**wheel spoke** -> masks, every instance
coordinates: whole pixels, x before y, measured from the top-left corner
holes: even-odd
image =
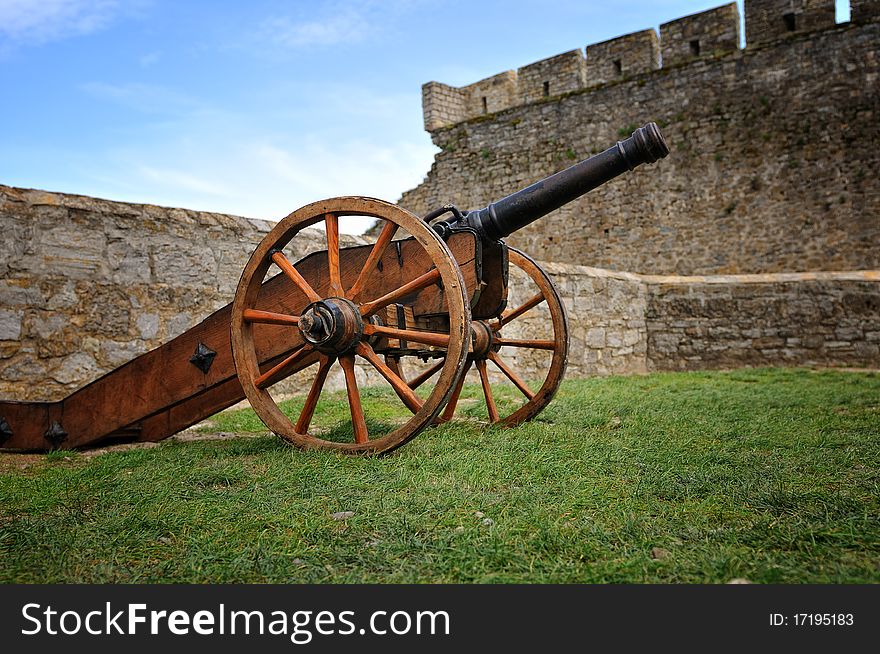
[[[244,309],[243,316],[245,322],[252,323],[256,323],[280,325],[296,326],[300,317],[290,315],[252,309]]]
[[[329,291],[332,296],[340,297],[344,297],[344,291],[341,279],[340,264],[339,239],[339,230],[338,219],[336,215],[332,213],[328,213],[325,217],[325,227],[327,244],[329,277]]]
[[[475,362],[479,373],[487,407],[490,422],[495,423],[499,421],[500,417],[492,394],[488,376],[486,363],[484,359],[479,359]]]
[[[556,342],[551,340],[524,340],[514,339],[496,338],[495,343],[501,346],[506,346],[545,350],[554,350],[556,347]]]
[[[383,227],[356,281],[349,291],[349,298],[353,300],[361,293],[370,276],[376,268],[381,258],[394,236],[398,229],[398,225],[388,220]]]
[[[356,347],[356,352],[365,359],[385,378],[408,408],[415,413],[420,409],[423,403],[413,392],[403,379],[393,371],[383,362],[378,357],[370,345],[365,342],[360,342]]]
[[[361,305],[360,309],[362,316],[366,317],[410,294],[421,290],[439,281],[440,277],[440,271],[435,268],[408,283],[381,297]]]
[[[255,379],[254,383],[257,388],[264,389],[292,374],[297,371],[295,366],[301,362],[306,356],[312,352],[312,347],[303,342],[295,347],[290,355],[281,362]]]
[[[294,429],[298,434],[307,434],[315,409],[330,369],[335,359],[332,357],[322,355],[319,361],[319,368]]]
[[[348,354],[340,356],[339,361],[343,369],[345,377],[347,393],[350,409],[353,430],[355,441],[359,444],[368,443],[368,432],[359,392],[355,376],[354,361],[354,354]]]
[[[450,338],[448,334],[434,332],[411,330],[400,329],[367,323],[364,326],[363,333],[368,336],[376,334],[402,340],[415,342],[428,345],[443,347],[448,347]]]
[[[400,366],[400,362],[399,358],[386,354],[384,357],[385,364],[399,377],[405,381],[405,377]]]
[[[454,389],[444,410],[441,417],[443,421],[448,421],[453,418],[458,401],[468,372],[471,366],[471,362],[469,360],[465,366],[460,378]]]
[[[310,302],[318,302],[321,298],[290,262],[284,254],[277,250],[272,253],[271,257],[273,261],[287,276],[306,296]]]
[[[495,332],[502,328],[501,327],[517,318],[539,304],[545,299],[542,293],[538,293],[533,296],[522,305],[513,310],[502,315],[498,322],[493,325],[492,328]]]
[[[418,376],[408,383],[409,387],[413,390],[417,389],[421,385],[436,373],[441,370],[445,363],[445,358],[427,370],[418,375]]]
[[[534,395],[535,395],[527,385],[501,358],[496,352],[489,352],[488,357],[529,400],[533,399]]]

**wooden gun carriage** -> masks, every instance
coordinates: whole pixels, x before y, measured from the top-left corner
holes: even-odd
[[[502,242],[504,237],[626,171],[666,156],[669,150],[657,126],[651,122],[611,148],[482,209],[463,213],[450,204],[420,218],[388,202],[364,197],[339,197],[306,205],[281,220],[259,244],[244,269],[233,301],[179,336],[55,402],[0,402],[0,448],[23,451],[84,447],[111,441],[160,441],[246,398],[266,426],[285,440],[304,448],[329,448],[351,453],[385,453],[403,444],[431,424],[454,417],[467,371],[473,366],[479,373],[489,422],[511,427],[534,417],[549,403],[563,378],[569,348],[566,312],[552,280],[533,259]],[[391,424],[371,420],[363,408],[355,362],[359,358],[365,361],[388,383],[412,415]],[[314,412],[332,366],[338,362],[344,374],[349,411],[343,419],[347,441],[313,427]],[[372,245],[339,248],[339,221],[347,215],[376,218],[378,236]],[[304,404],[292,412],[272,394],[278,383],[294,374],[312,375]],[[327,248],[293,262],[286,252],[302,228],[323,224]],[[541,354],[542,383],[530,386],[514,369],[507,351]],[[516,388],[519,402],[499,408],[490,385],[489,362]],[[523,300],[508,307],[509,267],[532,286]],[[545,333],[519,338],[516,323],[539,308],[543,313],[531,322]]]

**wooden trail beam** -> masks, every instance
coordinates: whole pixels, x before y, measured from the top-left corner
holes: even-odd
[[[230,339],[230,303],[179,336],[95,380],[58,402],[19,402],[0,399],[0,449],[30,451],[77,448],[95,445],[105,440],[159,441],[245,399],[233,363]],[[413,280],[413,261],[421,261],[419,245],[410,239],[393,242],[382,254],[378,268],[360,293],[363,300],[376,299]],[[261,323],[255,335],[261,371],[265,372],[281,361],[302,342],[298,328],[292,324]],[[309,300],[283,272],[264,282],[256,310],[298,316]],[[447,243],[461,269],[469,297],[476,303],[483,287],[480,244],[473,234],[465,232],[452,235]],[[294,264],[298,272],[322,298],[331,295],[327,251],[310,254]],[[341,283],[345,289],[354,285],[373,247],[368,245],[340,249],[339,263]],[[442,312],[445,305],[442,288],[433,284],[404,299],[418,316]],[[318,353],[303,358],[291,373],[318,361]],[[426,260],[418,275],[427,273],[431,264]]]

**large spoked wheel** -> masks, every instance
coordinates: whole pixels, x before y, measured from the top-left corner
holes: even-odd
[[[474,354],[474,364],[479,373],[484,397],[490,421],[504,427],[514,427],[537,416],[552,401],[564,376],[568,358],[569,336],[566,310],[555,285],[545,271],[530,257],[518,250],[509,247],[509,263],[529,278],[522,288],[529,294],[518,299],[522,300],[497,320],[487,323],[492,339],[484,358]],[[499,413],[492,395],[486,361],[491,362],[522,395],[523,404],[505,415]],[[512,354],[530,369],[540,371],[546,375],[536,392],[516,371],[517,365],[511,362],[508,352]],[[529,338],[521,338],[526,333]]]
[[[531,258],[519,250],[508,248],[512,287],[516,289],[516,295],[510,299],[512,308],[493,321],[472,321],[472,350],[467,357],[464,373],[453,390],[452,395],[442,414],[441,420],[451,420],[456,414],[465,417],[487,417],[489,422],[504,427],[514,427],[537,416],[552,400],[564,376],[568,356],[569,336],[566,310],[555,285],[545,271]],[[460,398],[469,370],[475,370],[480,381],[485,408],[482,412]],[[413,389],[421,387],[442,369],[442,361],[412,377],[408,384]],[[537,371],[538,382],[525,380],[519,369]]]
[[[301,448],[326,448],[352,453],[384,453],[409,441],[436,417],[449,398],[465,367],[470,338],[470,311],[460,269],[445,243],[421,219],[393,204],[363,197],[341,197],[310,204],[285,217],[259,244],[244,269],[232,306],[231,337],[237,376],[253,409],[270,430]],[[419,397],[375,352],[374,345],[390,337],[446,350],[436,385],[427,397]],[[368,363],[393,389],[413,415],[400,424],[378,424],[364,411],[354,363],[359,359]],[[412,301],[427,292],[440,293],[450,328],[442,332],[386,327],[378,315],[390,304]],[[341,420],[349,427],[350,442],[328,439],[327,429],[311,428],[315,410],[332,367],[337,361],[342,369],[350,413]],[[382,226],[374,246],[346,250],[341,260],[339,245],[339,219],[344,216],[364,216],[379,219]],[[317,369],[298,417],[284,412],[270,391],[278,382],[317,363]],[[327,245],[327,253],[316,253],[294,264],[286,252],[296,252],[295,238],[302,229],[323,222]],[[274,280],[264,281],[273,264],[284,274],[283,287]]]

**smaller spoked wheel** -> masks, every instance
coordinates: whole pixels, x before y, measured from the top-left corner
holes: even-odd
[[[470,340],[470,312],[461,273],[446,244],[418,217],[392,204],[370,198],[342,197],[315,203],[299,209],[279,222],[258,246],[245,267],[233,303],[231,319],[232,350],[238,378],[253,409],[270,430],[298,447],[335,449],[350,453],[385,453],[409,441],[435,418],[447,401],[465,366]],[[440,347],[445,353],[433,391],[419,397],[376,352],[390,339],[403,339],[427,348]],[[431,292],[448,322],[442,331],[388,327],[381,318],[388,306],[403,302],[414,302]],[[374,245],[339,250],[339,221],[346,216],[378,218],[381,228]],[[367,378],[390,385],[403,404],[399,416],[378,407],[374,416],[361,391]],[[323,228],[327,249],[301,259],[295,255],[305,249],[296,239],[302,229],[315,225]],[[323,390],[333,380],[346,390],[347,410],[340,413],[337,402],[326,416],[316,415]],[[283,401],[278,388],[295,380],[299,384],[295,390],[307,392],[301,405]]]
[[[555,285],[547,273],[531,258],[519,250],[508,248],[511,284],[510,308],[493,320],[472,320],[472,345],[465,362],[465,369],[439,419],[444,422],[456,416],[483,420],[502,427],[514,427],[537,416],[552,400],[564,376],[568,356],[569,338],[566,310]],[[444,365],[441,361],[412,374],[407,384],[413,390],[428,384]],[[464,383],[479,381],[481,401],[471,396],[472,392],[463,393]],[[398,360],[388,362],[399,371],[410,366]]]

